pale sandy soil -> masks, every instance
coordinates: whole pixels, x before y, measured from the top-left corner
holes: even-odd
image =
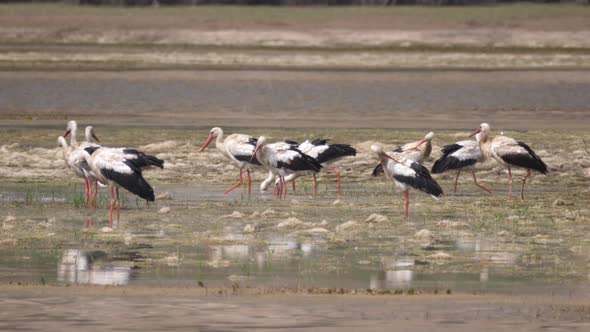
[[[43,28],[29,27],[1,27],[0,32],[0,40],[11,43],[134,44],[213,46],[252,47],[262,46],[287,47],[321,47],[325,48],[344,47],[401,47],[420,46],[453,47],[461,46],[480,47],[585,48],[590,47],[590,30],[570,31],[554,31],[544,32],[519,29],[491,28],[428,30],[396,29],[386,30],[358,31],[344,28],[309,31],[282,29],[256,30],[240,29],[210,31],[194,29],[168,29],[158,30],[149,28],[140,30],[116,29],[91,29],[83,27],[70,28],[56,27]]]
[[[294,69],[408,69],[420,68],[425,69],[504,69],[508,68],[529,69],[538,69],[571,68],[586,69],[590,68],[590,54],[571,54],[558,52],[546,54],[524,54],[504,53],[476,54],[453,52],[440,53],[436,52],[390,51],[383,52],[367,51],[317,52],[305,50],[297,50],[288,52],[278,51],[223,50],[215,49],[202,51],[180,50],[150,51],[142,49],[135,49],[125,52],[117,50],[104,51],[88,50],[71,50],[65,48],[58,51],[7,51],[0,54],[0,68],[10,69],[51,68],[132,68],[251,68]]]
[[[216,13],[214,7],[210,12],[192,11],[107,11],[53,7],[47,12],[33,8],[6,8],[6,12],[0,11],[0,42],[5,44],[0,50],[0,68],[11,69],[52,68],[228,68],[354,68],[377,69],[390,68],[590,68],[590,60],[587,50],[590,46],[590,20],[585,7],[580,7],[579,13],[571,11],[564,14],[535,12],[524,16],[522,10],[511,13],[463,12],[459,9],[452,13],[436,12],[391,12],[340,10],[317,9],[289,16],[287,12],[263,8],[258,11],[239,10]],[[79,45],[96,47],[84,48]]]
[[[579,294],[574,299],[570,296],[452,295],[311,295],[296,295],[270,291],[264,295],[240,295],[243,290],[211,290],[208,296],[203,289],[153,288],[33,287],[2,286],[2,295],[0,299],[0,329],[9,330],[18,328],[34,331],[42,330],[79,331],[111,330],[224,331],[253,330],[278,331],[381,331],[402,330],[423,331],[495,331],[509,328],[513,331],[537,331],[541,329],[556,331],[583,331],[590,328],[590,302]],[[242,292],[246,294],[260,294],[266,291],[249,289]],[[212,294],[221,291],[222,295]]]

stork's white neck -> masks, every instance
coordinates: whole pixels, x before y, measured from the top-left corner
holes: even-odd
[[[77,139],[77,124],[74,122],[70,132],[70,146],[73,148],[78,146]]]
[[[59,141],[61,148],[62,146],[63,156],[63,157],[65,161],[68,157],[70,153],[70,147],[68,147],[66,140],[62,137],[60,137]]]
[[[93,143],[94,141],[94,140],[92,136],[92,129],[90,126],[85,128],[85,141],[89,143]]]
[[[215,143],[216,148],[225,155],[226,154],[225,150],[224,141],[224,136],[223,131],[220,130],[219,133],[216,138]]]
[[[481,132],[477,135],[481,135],[479,137],[479,146],[481,151],[485,158],[489,158],[489,152],[491,141],[488,136],[489,135],[485,132]]]

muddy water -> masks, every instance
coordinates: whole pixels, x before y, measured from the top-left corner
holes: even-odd
[[[211,126],[290,127],[467,128],[484,120],[504,128],[528,129],[535,128],[587,128],[590,98],[587,92],[590,76],[586,71],[432,71],[362,72],[216,71],[162,71],[108,72],[0,72],[1,123],[36,125],[61,123],[66,116],[96,124],[111,124],[207,127]]]
[[[273,201],[268,195],[257,194],[248,199],[239,193],[222,195],[224,187],[216,185],[159,185],[158,190],[167,192],[172,198],[149,206],[125,196],[121,222],[113,231],[102,229],[108,225],[108,211],[103,207],[93,213],[75,205],[81,189],[72,185],[4,184],[0,193],[1,204],[5,207],[3,244],[0,248],[0,283],[39,283],[150,286],[187,286],[228,287],[232,286],[305,288],[314,287],[396,290],[416,289],[461,292],[512,293],[565,292],[572,287],[583,289],[588,285],[589,272],[579,252],[587,249],[585,242],[579,243],[575,235],[558,231],[556,236],[514,237],[498,236],[479,230],[480,235],[466,234],[470,226],[461,227],[459,231],[432,239],[420,240],[416,248],[416,232],[425,227],[439,233],[432,224],[441,217],[435,215],[424,221],[419,216],[415,222],[394,221],[385,228],[368,224],[351,232],[338,230],[344,220],[365,218],[374,209],[361,202],[354,212],[348,207],[321,210],[320,206],[330,205],[325,197],[318,201],[306,195],[293,195],[303,207],[292,207],[293,203]],[[534,233],[545,234],[553,227],[538,223]],[[171,214],[158,214],[159,206],[170,206]],[[301,220],[298,225],[280,226],[293,218]],[[254,225],[255,231],[248,231],[244,225]],[[242,216],[232,216],[232,211],[241,211]],[[104,207],[108,197],[101,197],[100,201]],[[463,195],[448,200],[465,200]],[[529,232],[524,226],[516,232]],[[582,231],[586,226],[571,226]],[[14,246],[5,245],[14,238]]]

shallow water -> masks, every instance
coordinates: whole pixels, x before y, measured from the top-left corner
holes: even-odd
[[[584,71],[453,71],[420,70],[395,72],[345,72],[339,71],[300,72],[286,71],[208,71],[56,72],[0,72],[0,98],[3,102],[3,114],[0,119],[5,124],[43,125],[48,123],[55,124],[68,116],[95,124],[111,124],[186,127],[234,126],[289,128],[296,127],[319,128],[471,128],[484,119],[495,126],[520,129],[543,128],[587,128],[589,75]]]
[[[78,185],[2,184],[0,196],[4,211],[17,220],[3,223],[14,237],[3,236],[2,240],[17,239],[14,246],[0,245],[0,282],[154,286],[232,286],[308,288],[313,287],[405,290],[412,289],[515,293],[563,291],[571,287],[587,288],[590,272],[580,251],[588,250],[586,241],[569,232],[564,235],[559,226],[552,236],[552,226],[530,220],[536,236],[528,235],[530,227],[512,228],[514,235],[498,236],[483,227],[478,233],[469,225],[448,233],[434,225],[443,218],[436,213],[426,218],[419,211],[413,212],[412,222],[404,222],[401,218],[377,225],[365,224],[348,232],[339,232],[337,226],[349,219],[361,220],[376,210],[365,201],[352,199],[356,207],[330,205],[331,193],[316,200],[306,195],[292,195],[300,204],[277,201],[266,195],[255,194],[250,198],[238,192],[223,196],[224,185],[159,185],[158,190],[168,192],[172,199],[149,205],[124,198],[121,222],[112,232],[103,233],[102,227],[108,226],[107,198],[101,199],[103,207],[94,212],[87,212],[84,207],[75,207],[71,197],[82,194]],[[418,242],[415,233],[422,228],[430,228],[437,238]],[[293,217],[309,224],[281,227],[277,224]],[[474,200],[471,193],[467,196],[448,196],[446,201]],[[171,206],[170,214],[157,214],[159,206]],[[585,231],[587,227],[576,223],[570,227],[572,231]],[[383,214],[391,218],[399,213],[395,209],[387,209]],[[246,224],[255,225],[256,232],[245,232]],[[418,197],[418,205],[429,204],[429,199]],[[230,217],[231,211],[241,211],[243,217]],[[275,212],[263,218],[259,213],[271,209]],[[436,258],[437,253],[446,253],[450,258]],[[382,204],[382,200],[373,197],[373,204]]]

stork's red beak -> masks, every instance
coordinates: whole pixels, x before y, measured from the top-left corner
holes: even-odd
[[[211,135],[209,135],[205,143],[202,147],[198,152],[200,153],[200,152],[204,151],[205,148],[210,144],[214,137]]]
[[[426,141],[425,139],[421,139],[415,146],[414,148],[416,148],[425,143]]]
[[[99,138],[96,136],[94,132],[92,132],[91,135],[94,139],[95,140],[97,141],[95,142],[100,142]]]
[[[386,153],[384,153],[384,155],[385,157],[394,161],[398,163],[400,162],[394,158]]]
[[[469,137],[472,137],[476,135],[481,132],[481,129],[477,129],[477,130],[470,134]]]
[[[71,130],[66,130],[63,136],[65,138],[70,134]]]

